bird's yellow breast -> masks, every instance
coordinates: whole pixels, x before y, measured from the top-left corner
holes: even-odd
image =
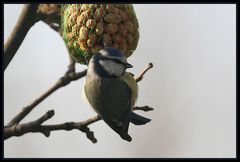
[[[132,75],[128,72],[125,72],[121,77],[122,80],[126,83],[127,83],[127,84],[131,90],[131,105],[132,109],[134,107],[137,100],[138,94],[138,85],[136,81]]]

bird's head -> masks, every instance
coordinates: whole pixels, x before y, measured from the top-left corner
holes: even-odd
[[[95,68],[101,68],[106,75],[117,77],[118,77],[122,76],[127,67],[128,68],[132,68],[133,66],[127,62],[126,58],[123,54],[122,52],[115,48],[110,47],[106,47],[95,54],[90,61],[89,66],[89,68],[91,68],[91,64],[95,64],[95,66],[100,66]]]

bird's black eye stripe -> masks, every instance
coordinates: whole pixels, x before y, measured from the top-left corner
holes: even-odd
[[[117,59],[113,59],[113,61],[119,64],[125,64],[123,62]]]
[[[103,57],[102,60],[111,60],[119,64],[121,64],[125,65],[125,63],[124,63],[118,59],[111,58]]]

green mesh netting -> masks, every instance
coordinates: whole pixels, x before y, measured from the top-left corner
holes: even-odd
[[[83,64],[87,64],[92,55],[106,46],[109,46],[117,48],[122,51],[125,55],[127,57],[131,56],[137,46],[139,38],[139,33],[138,29],[139,27],[138,22],[133,6],[130,4],[66,4],[61,7],[62,18],[61,23],[62,35],[68,49],[73,58],[79,63]]]

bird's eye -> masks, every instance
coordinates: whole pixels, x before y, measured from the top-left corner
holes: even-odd
[[[111,60],[116,63],[125,65],[125,63],[124,63],[118,59],[110,58],[104,57],[101,59],[106,60]]]
[[[113,61],[119,64],[125,64],[123,62],[117,59],[113,59]]]

